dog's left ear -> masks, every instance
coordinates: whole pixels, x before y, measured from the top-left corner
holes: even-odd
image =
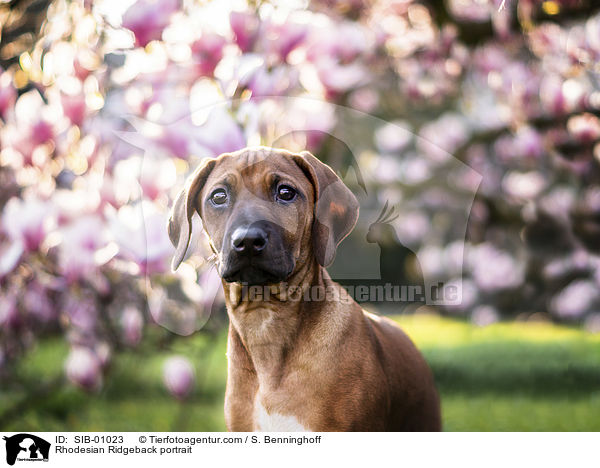
[[[173,257],[171,266],[174,272],[178,268],[185,256],[190,242],[192,227],[191,219],[196,209],[196,199],[214,166],[216,160],[212,158],[206,158],[188,179],[184,188],[178,195],[174,204],[172,210],[168,223],[168,234],[171,241],[175,247],[176,251]]]
[[[337,246],[352,230],[357,222],[359,211],[359,204],[355,196],[331,168],[307,151],[303,151],[298,155],[294,155],[294,159],[313,184],[315,195],[314,220],[312,229],[313,249],[319,264],[326,267],[332,263],[335,257]]]

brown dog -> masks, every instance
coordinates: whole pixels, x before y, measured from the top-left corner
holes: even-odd
[[[263,147],[243,150],[203,161],[176,200],[169,223],[169,235],[176,249],[172,267],[176,269],[185,256],[190,240],[193,213],[197,212],[203,221],[223,284],[230,322],[228,344],[228,378],[225,403],[227,429],[234,431],[283,431],[300,430],[325,431],[440,430],[439,401],[430,370],[422,357],[406,335],[391,321],[368,313],[348,297],[344,289],[332,281],[325,269],[334,259],[336,247],[352,230],[358,217],[358,202],[352,193],[329,167],[307,152],[297,154]],[[315,291],[326,292],[317,299],[308,295]],[[261,293],[253,295],[248,292],[262,286]]]

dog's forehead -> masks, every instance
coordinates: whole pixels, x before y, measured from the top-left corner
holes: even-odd
[[[288,176],[292,179],[308,183],[308,180],[303,172],[295,162],[293,154],[285,151],[273,150],[260,149],[256,150],[246,150],[234,153],[225,154],[217,158],[216,164],[210,176],[209,180],[219,180],[233,174],[238,175],[243,179],[244,183],[253,183],[260,184],[267,178],[275,174]]]

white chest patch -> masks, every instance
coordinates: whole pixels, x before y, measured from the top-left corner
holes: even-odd
[[[258,431],[271,432],[310,432],[310,430],[299,423],[295,416],[288,415],[284,415],[277,413],[273,413],[269,414],[261,404],[258,404],[255,413],[255,425]]]

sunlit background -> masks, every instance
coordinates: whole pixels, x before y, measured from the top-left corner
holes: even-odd
[[[203,259],[206,246],[201,234],[194,238],[194,253],[175,274],[169,266],[173,250],[166,232],[166,215],[187,174],[204,158],[258,143],[309,150],[336,169],[361,200],[361,221],[343,247],[333,268],[334,277],[350,267],[343,259],[381,259],[381,276],[397,271],[396,281],[428,280],[460,285],[461,303],[436,305],[366,304],[367,308],[394,316],[422,349],[434,371],[442,399],[445,430],[600,430],[600,4],[592,0],[341,0],[260,2],[155,0],[122,1],[0,0],[0,430],[223,430],[223,398],[226,373],[225,340],[227,320],[219,293],[221,281]],[[387,224],[379,218],[386,203],[400,216]]]

